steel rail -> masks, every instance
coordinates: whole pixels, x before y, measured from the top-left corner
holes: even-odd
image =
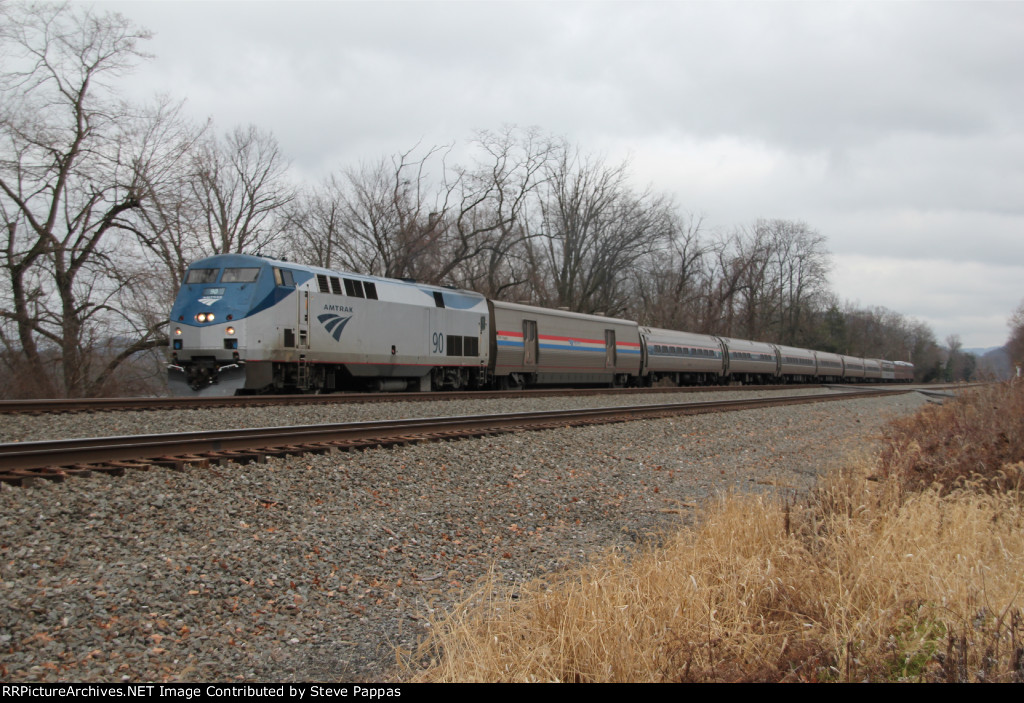
[[[122,462],[148,462],[176,458],[178,463],[214,458],[232,459],[232,452],[293,453],[343,446],[416,442],[510,431],[643,419],[673,415],[731,411],[772,406],[855,399],[887,394],[907,393],[909,388],[868,390],[859,392],[668,404],[447,417],[298,426],[272,427],[183,433],[91,438],[0,444],[0,480],[13,480],[26,477],[25,470],[50,469],[60,473],[59,467],[81,467]]]
[[[152,410],[289,405],[313,405],[343,403],[399,402],[418,402],[460,399],[481,399],[535,397],[554,397],[568,395],[602,395],[688,393],[712,391],[774,390],[808,388],[821,388],[820,384],[778,386],[697,386],[642,388],[584,388],[532,389],[501,391],[458,391],[379,393],[357,393],[233,396],[213,397],[105,398],[77,399],[44,399],[0,401],[0,414],[38,414],[84,412],[116,412],[130,410]]]

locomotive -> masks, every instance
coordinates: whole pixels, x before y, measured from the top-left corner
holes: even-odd
[[[450,390],[538,386],[692,384],[876,381],[911,381],[914,375],[912,363],[860,358],[760,342],[646,327],[632,321],[493,300],[473,291],[336,271],[249,255],[227,254],[200,259],[189,267],[170,313],[169,383],[176,394],[211,395],[357,391]]]

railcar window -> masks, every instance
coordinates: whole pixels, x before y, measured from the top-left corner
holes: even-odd
[[[369,299],[377,300],[378,298],[375,283],[371,282],[364,282],[364,285],[366,296]]]
[[[215,282],[220,269],[190,269],[186,275],[185,283],[210,283]]]
[[[340,279],[337,277],[330,277],[331,288],[333,294],[338,295],[342,295],[342,288]]]
[[[247,267],[245,268],[225,268],[221,280],[222,283],[228,283],[235,282],[244,283],[257,281],[260,269]]]

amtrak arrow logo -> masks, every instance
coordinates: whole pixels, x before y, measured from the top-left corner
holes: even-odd
[[[326,329],[336,341],[340,341],[340,337],[345,326],[351,318],[351,316],[345,317],[330,313],[319,315],[317,319],[323,324]]]

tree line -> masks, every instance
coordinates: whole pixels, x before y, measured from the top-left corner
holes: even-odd
[[[153,371],[141,360],[167,346],[166,314],[190,262],[215,253],[256,253],[314,265],[472,289],[496,298],[635,319],[645,325],[761,340],[853,355],[914,361],[921,381],[945,375],[947,359],[927,325],[886,309],[861,309],[840,302],[828,285],[831,260],[825,237],[806,223],[766,218],[728,231],[713,228],[663,194],[633,185],[626,162],[612,162],[541,130],[513,128],[475,133],[463,147],[464,163],[454,162],[455,145],[415,145],[406,151],[338,170],[315,184],[295,184],[286,158],[273,136],[253,124],[222,130],[186,119],[181,102],[159,97],[144,105],[129,104],[115,91],[116,80],[146,58],[141,46],[150,34],[119,14],[98,14],[85,6],[0,4],[0,213],[4,251],[0,257],[0,368],[7,397],[91,396],[153,391]]]

